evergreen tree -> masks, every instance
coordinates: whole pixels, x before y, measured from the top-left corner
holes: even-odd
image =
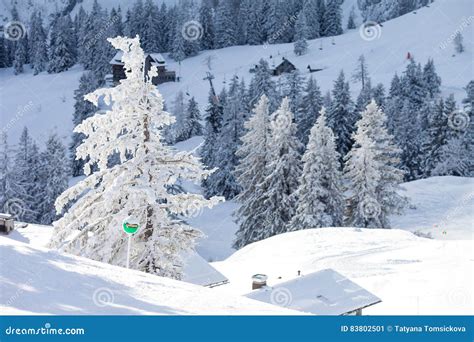
[[[99,86],[100,83],[92,72],[85,72],[81,77],[79,81],[79,86],[75,93],[74,97],[75,101],[73,119],[72,119],[74,127],[78,126],[80,124],[86,119],[94,115],[96,111],[95,105],[84,99],[85,95],[96,90]],[[71,162],[71,167],[72,176],[76,177],[83,175],[83,169],[85,161],[81,159],[76,159],[76,149],[83,141],[85,137],[81,132],[73,132],[72,141],[69,147]]]
[[[354,130],[355,121],[353,109],[353,103],[350,96],[349,83],[345,81],[344,73],[342,70],[334,84],[332,95],[331,107],[329,108],[328,115],[328,123],[336,136],[337,151],[341,156],[345,156],[352,144],[351,135]]]
[[[237,27],[236,29],[235,21],[233,17],[232,2],[228,1],[220,1],[216,9],[215,18],[215,42],[214,44],[216,48],[221,48],[235,45],[236,41]]]
[[[311,0],[305,0],[303,4],[303,8],[302,12],[305,16],[305,22],[307,29],[307,36],[304,38],[310,39],[314,39],[320,37],[320,23],[318,14],[318,5],[317,1]],[[297,24],[295,24],[295,34],[297,34]]]
[[[75,55],[74,40],[72,28],[72,22],[69,16],[63,16],[65,17],[60,17],[55,20],[51,28],[48,70],[49,73],[58,73],[67,70],[75,64]]]
[[[435,68],[434,63],[432,59],[428,59],[428,61],[425,65],[423,69],[423,79],[428,96],[434,98],[440,94],[441,78],[437,74]]]
[[[249,94],[248,96],[250,100],[249,103],[250,108],[253,108],[258,101],[262,95],[266,95],[270,102],[270,112],[274,111],[278,105],[277,101],[278,101],[277,95],[275,90],[276,86],[272,78],[271,72],[269,68],[268,62],[263,59],[261,59],[257,65],[255,71],[255,73],[251,81],[249,88]]]
[[[400,150],[394,145],[392,136],[387,132],[385,115],[373,100],[363,113],[361,118],[357,123],[357,130],[354,136],[355,143],[352,149],[346,157],[345,171],[352,194],[348,202],[347,222],[349,226],[390,228],[389,215],[400,212],[406,206],[406,199],[399,195],[399,185],[402,181],[403,173],[397,168]]]
[[[34,75],[45,70],[48,61],[47,50],[46,37],[46,33],[44,29],[42,19],[41,12],[33,12],[30,21],[31,28],[30,29],[30,40],[29,38],[30,45],[31,65],[34,71]]]
[[[308,141],[310,132],[316,121],[318,117],[320,111],[323,105],[323,101],[320,89],[316,81],[311,76],[308,80],[302,100],[298,117],[296,117],[297,129],[297,136],[305,147]]]
[[[211,89],[209,95],[208,102],[208,106],[206,110],[205,127],[205,133],[204,142],[200,153],[202,161],[208,168],[212,169],[216,164],[215,158],[217,151],[216,140],[219,135],[222,124],[223,109],[223,105],[225,102],[226,94],[225,87],[219,96],[216,96]]]
[[[200,122],[200,115],[198,105],[193,96],[189,101],[186,110],[184,114],[183,122],[180,128],[181,128],[177,135],[176,140],[177,142],[186,140],[194,136],[199,136],[203,134],[203,129]]]
[[[131,251],[130,268],[177,279],[181,277],[182,256],[190,251],[199,232],[179,219],[177,215],[186,215],[205,206],[212,206],[221,199],[205,200],[201,195],[184,193],[174,194],[168,191],[170,185],[176,182],[177,176],[197,182],[210,173],[203,171],[198,160],[189,153],[177,153],[162,143],[162,127],[172,124],[173,118],[162,110],[163,100],[156,87],[151,83],[150,78],[157,75],[156,67],[151,69],[149,78],[143,79],[144,53],[140,47],[138,38],[133,39],[118,37],[110,40],[115,47],[122,49],[127,76],[117,87],[101,89],[85,97],[96,105],[100,97],[113,100],[112,108],[104,114],[95,115],[76,127],[76,131],[86,134],[87,138],[77,150],[78,156],[84,159],[90,158],[86,168],[87,178],[65,191],[56,201],[56,208],[59,213],[72,200],[78,200],[62,218],[54,223],[55,231],[49,246],[97,260],[117,265],[124,265],[127,246],[126,237],[122,234],[117,234],[117,228],[126,217],[133,216],[141,223],[142,227],[134,237],[135,242]],[[112,168],[107,167],[110,156],[118,151],[120,155],[119,163]],[[98,163],[99,171],[90,174],[90,165]],[[71,233],[78,230],[82,232],[71,238]]]
[[[236,153],[240,145],[240,139],[244,129],[243,125],[245,118],[244,112],[245,112],[242,101],[244,94],[239,84],[237,76],[233,76],[226,98],[223,110],[223,116],[221,129],[216,142],[217,148],[214,158],[215,164],[214,166],[218,168],[205,182],[206,188],[206,193],[207,197],[216,195],[223,196],[227,199],[235,197],[240,191],[240,187],[235,177],[235,169],[239,162],[239,159]]]
[[[26,127],[25,127],[21,135],[16,151],[14,159],[13,173],[15,178],[15,183],[21,191],[15,197],[23,203],[21,212],[17,217],[17,219],[24,222],[33,223],[37,223],[38,210],[37,206],[38,202],[38,198],[43,195],[39,190],[39,184],[41,180],[38,176],[39,170],[39,161],[40,161],[38,148],[31,138]]]
[[[423,144],[423,156],[424,160],[423,169],[425,177],[429,177],[434,168],[441,162],[441,148],[447,143],[448,135],[448,120],[445,114],[445,106],[442,98],[433,105],[428,112],[429,115],[427,119],[428,123],[428,129]]]
[[[342,21],[341,4],[339,0],[326,0],[326,7],[324,15],[323,27],[322,28],[324,36],[332,36],[339,35],[343,33],[342,25]]]
[[[12,166],[11,152],[7,138],[7,134],[4,130],[0,136],[0,210],[5,213],[10,214],[16,218],[21,216],[26,204],[21,201],[20,198],[26,196],[25,189],[17,181],[18,179],[15,174],[15,170]]]
[[[385,107],[386,98],[385,93],[385,88],[383,84],[382,83],[378,83],[372,90],[372,97],[380,108],[383,110]]]
[[[266,237],[264,221],[260,213],[264,208],[262,193],[260,184],[264,182],[270,159],[270,132],[269,99],[263,94],[259,101],[253,110],[253,114],[245,124],[246,133],[242,137],[242,146],[235,152],[240,159],[240,162],[235,171],[238,182],[242,190],[236,199],[242,204],[234,214],[239,225],[234,244],[234,248],[238,249],[250,243],[261,240]]]
[[[293,120],[293,114],[290,109],[289,98],[284,98],[279,108],[272,116],[271,126],[270,153],[270,161],[266,173],[267,176],[260,186],[262,193],[261,198],[263,201],[263,211],[261,212],[264,230],[260,235],[261,239],[286,232],[288,228],[288,224],[294,215],[297,199],[294,194],[298,187],[298,180],[301,174],[301,158],[300,153],[302,146],[296,136],[296,126]]]
[[[9,62],[8,59],[8,54],[7,50],[5,46],[5,42],[6,40],[2,37],[0,37],[0,68],[4,68],[8,67]]]
[[[50,224],[60,216],[61,212],[56,213],[55,203],[56,199],[68,188],[68,180],[70,176],[70,170],[66,156],[66,149],[57,135],[53,134],[47,139],[45,151],[41,153],[41,164],[39,168],[39,174],[42,180],[41,183],[41,200],[38,206],[38,210],[40,213],[39,222],[43,224]]]
[[[295,213],[288,228],[289,231],[304,229],[334,226],[342,226],[343,220],[344,203],[342,181],[339,162],[340,157],[336,151],[335,138],[330,128],[326,124],[326,118],[325,109],[322,108],[316,123],[312,129],[306,151],[302,158],[303,166],[302,174],[299,180],[299,187],[295,194],[297,201]]]
[[[199,10],[199,22],[202,26],[202,36],[200,42],[202,50],[210,50],[214,48],[215,33],[214,22],[215,18],[214,17],[214,12],[211,0],[204,0],[201,2],[201,6]]]
[[[420,64],[416,64],[415,59],[410,59],[403,76],[400,81],[401,90],[403,97],[408,99],[411,103],[414,110],[420,109],[424,102],[428,94],[423,77],[422,69]]]
[[[347,23],[347,29],[349,30],[354,29],[356,28],[355,19],[355,10],[354,6],[353,6],[350,11]]]
[[[15,47],[16,47],[14,55],[13,63],[14,73],[16,75],[23,72],[24,70],[24,66],[27,62],[27,52],[25,47],[24,40],[26,38],[23,38],[16,42]]]
[[[308,44],[306,39],[308,38],[308,31],[306,21],[306,16],[304,12],[300,12],[300,13],[296,22],[295,27],[295,34],[294,53],[299,56],[304,54],[307,53],[308,48]]]
[[[300,114],[299,111],[301,106],[302,100],[303,91],[304,83],[304,79],[298,70],[294,70],[284,76],[282,94],[283,92],[283,97],[287,97],[289,100],[290,110],[294,115],[297,122],[300,121],[299,118]]]
[[[364,55],[360,55],[358,59],[356,68],[354,73],[352,77],[354,81],[360,81],[361,83],[361,88],[364,89],[366,85],[369,80],[369,74],[367,64],[365,60],[365,56]]]

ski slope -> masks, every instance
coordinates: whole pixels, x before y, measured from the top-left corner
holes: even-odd
[[[0,235],[0,310],[4,315],[43,314],[66,315],[86,314],[93,315],[235,315],[290,315],[302,313],[266,304],[235,295],[219,293],[207,288],[187,283],[110,265],[71,255],[62,254],[6,237]]]
[[[305,78],[310,75],[306,68],[308,64],[313,68],[323,68],[324,70],[312,74],[317,80],[323,92],[330,90],[340,70],[343,69],[349,79],[355,67],[357,59],[361,54],[365,55],[373,85],[381,81],[387,89],[394,72],[402,73],[406,66],[406,55],[409,51],[418,62],[425,63],[429,57],[434,58],[436,68],[443,81],[442,95],[453,93],[458,101],[465,97],[463,88],[473,77],[473,34],[474,8],[471,0],[437,0],[429,6],[384,23],[370,41],[356,29],[334,38],[335,46],[331,44],[332,38],[321,38],[309,42],[309,52],[302,56],[295,56],[293,52],[293,44],[281,44],[257,46],[237,46],[216,50],[202,52],[198,55],[184,60],[180,66],[165,54],[170,69],[179,72],[183,82],[161,84],[159,88],[168,104],[172,103],[178,91],[186,92],[191,96],[195,96],[202,110],[206,107],[209,85],[203,78],[208,70],[208,60],[210,60],[211,71],[215,77],[214,84],[219,91],[234,74],[250,83],[251,75],[248,70],[262,58],[267,59],[271,65],[278,64],[284,56],[295,64]],[[0,100],[0,129],[7,127],[11,142],[16,142],[24,125],[28,125],[34,136],[40,136],[55,126],[60,135],[69,137],[72,129],[73,93],[78,86],[81,68],[77,66],[66,72],[51,75],[44,72],[35,77],[29,69],[22,75],[14,76],[11,68],[0,70],[0,89],[2,93]],[[465,53],[455,55],[451,39],[456,30],[460,30],[464,37]],[[346,1],[343,5],[345,14],[355,4],[355,0]],[[352,82],[351,88],[354,98],[358,94],[359,84]],[[18,110],[28,105],[32,100],[34,109],[26,110],[19,116]],[[83,5],[87,7],[93,0],[84,0]]]
[[[229,284],[215,289],[219,291],[234,294],[245,294],[251,292],[251,276],[258,273],[267,274],[269,286],[296,278],[299,270],[303,276],[316,271],[331,268],[352,280],[382,300],[382,302],[364,310],[364,314],[395,315],[474,315],[474,304],[472,294],[474,286],[474,241],[444,241],[421,238],[402,230],[390,229],[324,228],[306,230],[282,234],[249,245],[238,251],[224,261],[212,263],[218,270],[229,278]],[[302,295],[298,293],[295,297]]]

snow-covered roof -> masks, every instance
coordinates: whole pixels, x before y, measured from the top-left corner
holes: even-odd
[[[157,65],[166,65],[166,62],[162,55],[159,53],[150,53],[148,54],[153,60],[152,64]]]
[[[264,302],[282,306],[295,310],[301,311],[318,315],[342,315],[381,302],[381,299],[361,287],[334,270],[332,269],[325,269],[320,271],[301,276],[292,280],[278,284],[272,287],[268,286],[253,291],[245,296],[249,298]]]
[[[159,53],[145,53],[145,56],[150,56],[152,59],[152,64],[155,65],[166,65],[166,62],[163,56]],[[110,61],[109,63],[113,65],[121,65],[125,64],[122,61],[123,51],[118,51],[115,55]]]
[[[0,218],[3,219],[11,219],[13,218],[12,215],[4,213],[0,213]]]
[[[123,55],[123,51],[119,50],[114,56],[109,63],[109,64],[116,65],[124,65],[124,64],[121,59]]]
[[[185,263],[183,267],[183,281],[197,285],[207,286],[212,287],[221,284],[227,283],[228,279],[213,267],[204,259],[200,255],[195,252],[190,252],[184,257]]]

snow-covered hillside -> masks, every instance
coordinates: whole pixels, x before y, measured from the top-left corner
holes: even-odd
[[[117,267],[83,258],[62,254],[5,237],[0,235],[0,311],[4,314],[99,314],[116,315],[159,314],[174,315],[178,314],[243,315],[261,314],[266,315],[283,314],[288,315],[297,314],[297,312],[251,300],[243,297],[221,293],[203,287],[152,275],[137,271]]]
[[[208,70],[207,61],[211,59],[211,71],[215,77],[214,83],[218,89],[235,74],[249,82],[252,76],[248,70],[262,58],[267,59],[271,65],[279,63],[283,57],[289,58],[305,76],[310,76],[306,66],[325,69],[313,74],[323,91],[330,90],[341,68],[350,76],[355,67],[357,59],[361,54],[365,55],[373,83],[382,82],[387,88],[394,72],[400,73],[405,69],[407,52],[411,53],[418,62],[425,63],[429,57],[434,58],[436,68],[443,81],[442,92],[443,97],[453,92],[458,100],[465,96],[463,88],[472,77],[473,41],[472,37],[473,23],[473,8],[471,0],[437,0],[428,7],[421,8],[414,14],[410,13],[387,22],[377,32],[373,40],[367,40],[355,29],[335,38],[332,46],[330,37],[309,41],[309,52],[302,56],[295,56],[293,52],[293,44],[281,44],[258,46],[238,46],[202,52],[197,56],[183,60],[180,67],[165,54],[171,70],[179,71],[183,82],[175,83],[165,83],[159,87],[167,102],[171,103],[179,90],[184,91],[195,97],[203,110],[207,104],[209,85],[203,78]],[[0,127],[6,127],[13,119],[13,123],[9,131],[9,141],[16,142],[23,125],[28,125],[34,135],[40,135],[54,122],[58,127],[58,132],[62,135],[70,135],[72,128],[72,93],[77,88],[80,75],[79,66],[67,72],[53,75],[44,73],[35,77],[30,70],[19,76],[14,76],[11,68],[0,70],[0,89],[2,89]],[[460,29],[465,35],[465,53],[455,55],[451,36]],[[35,107],[42,105],[41,112],[35,109],[19,115],[17,110],[27,105],[31,99]],[[345,14],[356,1],[351,0],[344,3],[343,7]],[[351,90],[354,96],[359,92],[359,85],[353,82]],[[88,0],[83,2],[84,7],[93,2]]]
[[[400,315],[430,314],[431,315],[474,314],[474,304],[471,291],[474,286],[474,241],[443,241],[421,238],[402,230],[339,228],[323,228],[306,230],[282,234],[262,241],[251,244],[238,251],[225,261],[213,263],[215,267],[229,278],[230,284],[215,289],[234,294],[245,294],[251,292],[251,276],[260,272],[269,276],[268,282],[269,286],[297,277],[298,271],[303,275],[331,267],[382,299],[382,303],[366,309],[365,314]]]
[[[474,222],[473,218],[474,206],[474,178],[469,178],[447,176],[443,177],[433,177],[402,184],[406,190],[405,194],[410,200],[411,205],[402,216],[392,216],[391,220],[393,228],[398,228],[415,232],[420,232],[426,234],[430,234],[433,238],[443,240],[473,240],[474,236]]]
[[[443,240],[473,240],[474,235],[474,224],[472,216],[474,201],[473,195],[474,191],[474,178],[469,178],[447,176],[443,177],[434,177],[402,184],[403,194],[408,198],[410,205],[402,215],[393,215],[390,219],[394,228],[429,234],[435,239]],[[200,216],[190,219],[191,223],[203,231],[207,237],[199,242],[197,249],[200,254],[208,260],[215,261],[222,260],[231,255],[234,251],[231,247],[237,227],[233,220],[232,214],[238,205],[232,200],[210,209],[205,209]],[[189,146],[193,144],[186,143],[179,146]]]

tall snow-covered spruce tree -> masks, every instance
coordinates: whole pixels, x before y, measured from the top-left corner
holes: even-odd
[[[400,151],[393,143],[393,137],[387,132],[385,115],[373,100],[366,108],[357,124],[357,130],[353,136],[355,142],[351,150],[346,157],[345,172],[351,192],[348,202],[348,207],[346,220],[348,226],[378,228],[390,228],[389,215],[401,213],[406,204],[406,199],[399,194],[399,185],[402,181],[404,175],[397,167],[399,160],[398,156]]]
[[[199,231],[187,225],[179,216],[192,214],[206,206],[211,207],[222,199],[216,197],[206,200],[202,195],[185,193],[171,194],[168,188],[180,178],[190,180],[198,183],[211,172],[204,171],[198,159],[186,152],[177,153],[162,143],[162,129],[173,122],[172,116],[163,110],[162,96],[151,82],[151,78],[158,74],[155,67],[144,80],[144,55],[138,36],[132,39],[120,37],[109,39],[114,47],[123,51],[123,58],[127,78],[114,88],[105,88],[86,95],[86,99],[97,105],[99,97],[112,107],[103,114],[99,113],[87,119],[74,129],[87,137],[77,149],[77,156],[87,161],[84,168],[87,178],[65,191],[55,203],[58,213],[72,201],[76,201],[62,218],[54,223],[55,231],[49,246],[74,254],[117,265],[125,265],[127,245],[127,236],[121,231],[122,221],[131,215],[141,223],[141,228],[135,235],[131,250],[130,267],[150,273],[179,279],[181,275],[182,255],[193,247],[195,239],[200,235]],[[111,168],[106,167],[109,157],[115,153],[120,154],[119,163]],[[90,169],[95,162],[99,170],[91,174]]]
[[[241,204],[240,208],[234,213],[239,224],[239,229],[236,234],[236,239],[233,246],[238,249],[252,242],[258,241],[265,238],[265,226],[260,213],[264,208],[262,197],[261,184],[265,179],[270,159],[270,126],[269,99],[263,94],[253,110],[254,114],[244,124],[246,132],[241,139],[243,143],[236,153],[240,158],[240,162],[235,171],[237,178],[242,190],[237,199]]]
[[[302,158],[303,166],[303,170],[300,179],[298,189],[295,194],[297,201],[296,211],[288,227],[289,231],[320,227],[341,226],[343,222],[344,206],[342,179],[339,160],[340,156],[336,150],[335,137],[331,129],[327,126],[325,108],[323,107],[318,118],[316,123],[311,130],[309,140],[306,151]]]

